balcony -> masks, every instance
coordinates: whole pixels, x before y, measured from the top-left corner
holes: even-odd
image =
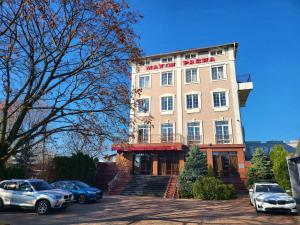
[[[221,135],[215,135],[215,138],[216,144],[230,144],[234,143],[232,141],[232,135],[227,134],[223,134]]]
[[[244,107],[246,104],[246,102],[251,90],[253,89],[253,85],[250,74],[245,74],[241,75],[238,75],[237,78],[238,87],[239,97],[239,102],[241,107]]]
[[[134,140],[133,138],[133,143],[140,144],[160,143],[184,143],[184,139],[182,135],[180,134],[169,134],[163,135],[151,134],[139,134]]]

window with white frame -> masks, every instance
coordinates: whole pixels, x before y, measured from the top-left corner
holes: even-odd
[[[229,121],[215,121],[215,133],[216,131],[215,137],[217,145],[218,144],[222,144],[231,143],[231,137],[230,132]]]
[[[196,53],[192,53],[190,54],[185,54],[185,58],[186,60],[191,59],[197,58],[196,57],[197,54]]]
[[[145,98],[137,100],[137,109],[138,113],[149,113],[150,109],[150,99],[148,98]]]
[[[161,75],[161,85],[164,86],[168,86],[172,85],[173,81],[173,73],[171,72],[163,72]]]
[[[194,83],[198,82],[197,69],[195,68],[191,68],[193,69],[186,69],[185,72],[185,82],[188,83]]]
[[[162,124],[161,125],[161,142],[173,142],[174,140],[174,124],[172,123],[164,123]]]
[[[165,97],[161,97],[161,111],[172,111],[174,107],[173,104],[173,96],[163,96]]]
[[[187,110],[191,109],[195,109],[199,108],[199,95],[197,94],[189,94],[187,95],[186,96],[186,106]]]
[[[142,125],[138,125],[137,129],[138,137],[138,143],[148,143],[150,138],[150,126],[148,124],[144,124]]]
[[[161,61],[162,63],[166,63],[173,62],[173,57],[164,57],[166,58],[162,58]]]
[[[201,133],[200,122],[188,122],[187,125],[187,131],[188,135],[187,140],[188,140],[188,144],[196,144],[201,143],[202,138],[201,137]]]
[[[145,60],[144,63],[144,65],[150,65],[151,64],[151,60]]]
[[[211,71],[212,76],[212,80],[221,80],[225,79],[224,67],[223,65],[219,65],[217,66],[212,66]]]
[[[217,50],[212,50],[210,51],[210,55],[213,56],[223,55],[224,53],[223,49],[215,49]]]
[[[149,88],[150,88],[150,75],[141,75],[143,76],[139,76],[139,88],[144,88],[142,89]]]
[[[228,107],[227,96],[225,95],[227,95],[226,91],[222,91],[218,92],[213,92],[213,102],[214,108],[224,107]]]

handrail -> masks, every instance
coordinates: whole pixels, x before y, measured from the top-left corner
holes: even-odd
[[[124,177],[126,177],[124,176],[128,174],[126,172],[121,170],[121,171],[118,172],[114,177],[108,184],[108,192],[110,193],[113,189],[117,183],[120,178]]]

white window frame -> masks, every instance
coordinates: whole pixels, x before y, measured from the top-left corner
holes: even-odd
[[[184,98],[185,96],[185,109],[187,113],[195,113],[200,112],[202,103],[201,98],[201,92],[191,91],[193,92],[189,92],[185,93]],[[198,95],[198,108],[194,108],[190,109],[187,108],[187,96],[190,95],[194,95],[194,94]]]
[[[196,59],[198,55],[196,52],[194,53],[188,53],[184,55],[184,60]],[[195,57],[190,57],[193,55],[195,55]]]
[[[215,89],[211,91],[211,101],[212,107],[214,111],[225,111],[229,110],[229,104],[230,106],[229,97],[229,90],[221,88],[217,88],[219,89]],[[226,104],[226,106],[215,107],[214,104],[214,93],[217,92],[225,92]]]
[[[170,93],[162,95],[159,97],[160,105],[160,109],[161,115],[167,115],[174,114],[175,106],[175,95],[173,94],[168,94]],[[162,110],[162,98],[165,97],[172,97],[173,101],[172,99],[173,103],[173,109],[171,110]]]
[[[227,74],[226,70],[227,70],[226,64],[213,64],[215,65],[210,65],[210,77],[211,81],[218,81],[227,80]],[[212,69],[215,67],[219,67],[222,66],[223,68],[223,77],[222,79],[218,79],[214,80],[213,77]]]
[[[160,62],[163,64],[170,63],[174,62],[174,57],[172,56],[168,56],[170,57],[165,57],[161,58]],[[162,61],[165,59],[167,59],[167,61],[165,62]],[[172,59],[171,60],[171,61],[168,60]]]
[[[203,121],[201,120],[188,120],[186,123],[186,135],[187,139],[186,140],[187,144],[189,144],[188,141],[188,123],[197,122],[199,122],[199,126],[200,130],[199,128],[200,134],[200,143],[198,144],[203,144],[204,137],[203,134]]]
[[[142,125],[149,126],[147,127],[148,133],[148,138],[147,142],[141,142],[144,143],[151,143],[151,125],[149,124],[137,124],[137,128],[136,132],[137,136],[136,143],[140,143],[139,140],[139,136],[138,138],[139,132],[139,126]]]
[[[150,114],[151,110],[151,97],[147,96],[142,96],[138,99],[137,100],[137,109],[136,111],[139,116],[146,116]],[[143,100],[144,99],[149,99],[149,111],[147,112],[139,112],[138,109],[139,105],[138,107],[138,102],[139,100]]]
[[[214,143],[217,144],[216,135],[216,122],[219,121],[228,121],[228,126],[229,136],[230,142],[225,144],[230,144],[234,143],[234,141],[232,129],[232,124],[231,119],[221,118],[222,119],[217,119],[213,120],[213,124],[214,136]]]
[[[164,71],[160,73],[160,85],[161,87],[174,86],[174,71]],[[172,79],[171,80],[172,84],[165,84],[167,85],[162,84],[162,78],[164,73],[171,73],[172,75]]]
[[[209,55],[212,56],[210,57],[223,55],[225,54],[225,50],[222,48],[217,48],[219,49],[214,49],[209,51]],[[223,52],[218,54],[217,51],[220,51],[220,50]],[[214,55],[212,55],[212,52],[216,52],[216,54]]]
[[[142,74],[144,75],[139,75],[138,78],[138,87],[141,89],[147,89],[151,88],[151,74]],[[140,87],[140,78],[145,77],[146,77],[149,76],[149,87]]]
[[[176,133],[176,129],[175,124],[176,126],[175,122],[167,121],[165,122],[163,122],[159,123],[159,133],[160,139],[161,141],[162,133],[162,129],[161,129],[163,124],[172,124],[173,130],[173,142],[177,141],[176,140],[176,135],[175,131]]]
[[[200,68],[198,67],[189,67],[191,68],[186,68],[184,71],[184,84],[188,85],[189,84],[195,84],[200,83],[200,78],[199,74],[200,72]],[[196,69],[196,73],[197,81],[192,81],[191,79],[191,82],[186,82],[186,71],[189,70],[194,70],[192,69]]]
[[[148,60],[144,60],[144,64],[145,66],[150,65],[151,65],[151,60],[149,58]]]

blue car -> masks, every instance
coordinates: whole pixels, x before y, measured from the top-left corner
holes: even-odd
[[[61,181],[58,181],[51,184],[55,188],[66,190],[72,193],[74,197],[74,201],[76,201],[81,204],[84,204],[90,201],[97,201],[98,199],[102,199],[103,195],[103,194],[102,190],[98,189],[99,188],[92,187],[85,183],[80,181],[74,180],[65,180]]]

